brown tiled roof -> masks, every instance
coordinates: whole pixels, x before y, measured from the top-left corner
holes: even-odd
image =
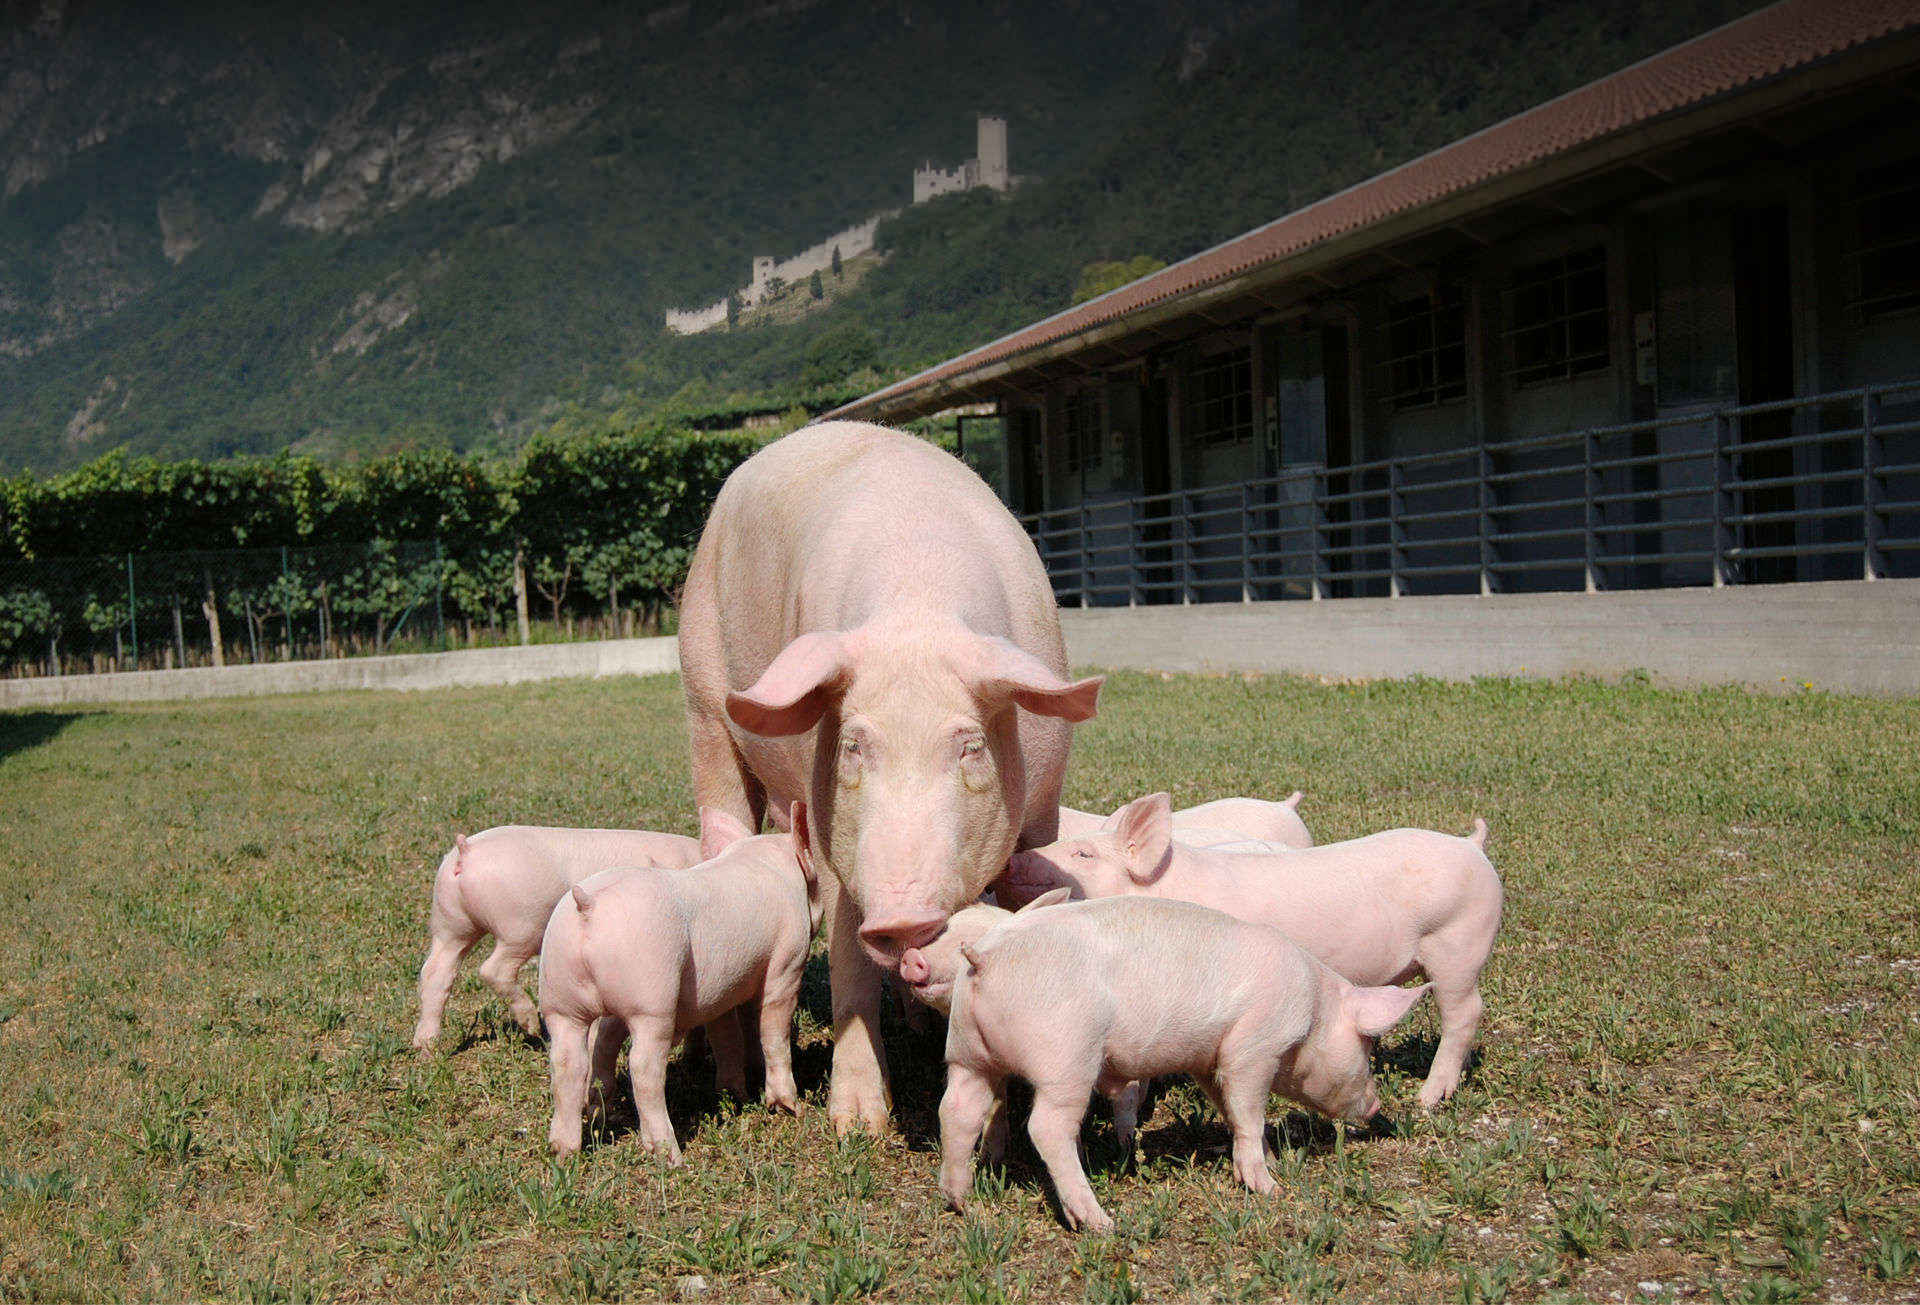
[[[1920,0],[1785,0],[1512,117],[1086,303],[1047,318],[846,405],[834,415],[872,412],[886,401],[1003,361],[1156,304],[1204,289],[1259,266],[1283,260],[1316,245],[1455,195],[1570,151],[1902,31],[1920,28]]]

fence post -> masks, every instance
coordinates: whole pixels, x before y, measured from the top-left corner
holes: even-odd
[[[1881,494],[1879,469],[1883,452],[1878,426],[1880,400],[1878,393],[1868,392],[1862,398],[1862,493],[1863,579],[1871,581],[1881,578],[1880,540],[1883,530],[1880,506]]]
[[[1600,518],[1598,474],[1594,468],[1598,450],[1597,443],[1598,437],[1590,431],[1583,438],[1583,490],[1585,499],[1583,519],[1584,523],[1583,537],[1585,562],[1585,592],[1597,593],[1602,587],[1598,558],[1598,541]]]
[[[435,557],[436,605],[436,637],[438,650],[445,651],[447,646],[446,639],[443,604],[444,574],[444,559],[442,541],[437,537],[434,542]]]
[[[1090,597],[1092,576],[1091,571],[1089,541],[1090,517],[1090,505],[1083,497],[1080,507],[1078,522],[1080,577],[1080,607],[1084,609],[1091,606]]]
[[[1252,521],[1250,507],[1251,488],[1248,482],[1242,481],[1241,487],[1240,531],[1241,575],[1242,602],[1253,602],[1252,553]]]
[[[1402,481],[1401,463],[1396,459],[1388,464],[1388,543],[1389,597],[1394,599],[1404,595],[1400,576],[1402,545],[1404,538],[1404,529],[1401,521],[1402,509],[1401,485]]]
[[[126,556],[127,584],[128,589],[132,652],[132,669],[138,670],[139,645],[137,619],[137,602],[134,571],[133,553],[129,552]]]
[[[524,548],[524,543],[517,543],[513,561],[513,589],[520,644],[525,645],[530,643],[529,603]]]
[[[1713,415],[1713,445],[1711,457],[1711,583],[1714,588],[1724,587],[1728,583],[1724,529],[1725,508],[1724,499],[1726,438],[1729,419],[1725,411]]]
[[[283,544],[280,548],[281,576],[283,601],[286,605],[285,623],[286,627],[286,658],[290,661],[296,659],[295,640],[291,615],[292,600],[289,573],[288,547]]]

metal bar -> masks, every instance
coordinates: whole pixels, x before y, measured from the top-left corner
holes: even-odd
[[[1403,487],[1405,494],[1412,495],[1477,486],[1481,478],[1476,469],[1472,474],[1440,480],[1405,483]],[[1472,457],[1472,453],[1461,456]]]
[[[1746,492],[1768,488],[1814,486],[1849,481],[1858,474],[1856,468],[1830,472],[1814,472],[1759,478],[1729,477],[1726,488],[1731,492]],[[1746,450],[1742,448],[1732,452],[1729,457],[1735,457]]]
[[[1402,561],[1402,545],[1404,541],[1404,527],[1401,520],[1402,499],[1400,492],[1402,472],[1400,463],[1396,462],[1389,465],[1388,518],[1388,544],[1389,598],[1397,598],[1403,596],[1399,569]]]
[[[1323,546],[1326,542],[1322,533],[1326,523],[1326,492],[1328,485],[1328,474],[1323,463],[1313,474],[1313,481],[1309,504],[1309,600],[1317,602],[1327,597],[1323,580]]]
[[[1418,513],[1402,513],[1398,519],[1407,524],[1419,524],[1472,517],[1481,513],[1482,509],[1478,506]]]
[[[1080,569],[1080,605],[1083,609],[1089,606],[1088,593],[1092,578],[1091,574],[1088,538],[1091,516],[1090,505],[1083,497],[1080,507],[1077,535],[1079,547]]]
[[[1711,582],[1714,588],[1724,587],[1727,582],[1724,529],[1722,520],[1725,509],[1723,486],[1725,475],[1725,455],[1729,418],[1723,413],[1715,413],[1713,420],[1713,437],[1711,515],[1711,549],[1712,553]]]
[[[1680,550],[1645,553],[1614,554],[1601,559],[1600,565],[1605,568],[1654,562],[1708,560],[1711,556],[1711,550]]]
[[[1741,558],[1758,558],[1801,555],[1821,555],[1850,552],[1858,548],[1857,542],[1849,540],[1822,544],[1797,544],[1749,547],[1740,547],[1729,550],[1729,556]]]
[[[1520,531],[1506,531],[1494,533],[1491,537],[1495,542],[1503,544],[1554,538],[1566,538],[1583,535],[1587,528],[1583,525]]]
[[[1601,575],[1598,565],[1598,549],[1599,531],[1602,521],[1597,501],[1599,478],[1594,466],[1598,453],[1597,438],[1589,434],[1583,441],[1583,478],[1585,502],[1583,512],[1584,590],[1588,593],[1598,592],[1601,587]]]
[[[1414,566],[1404,565],[1399,569],[1399,573],[1404,576],[1463,574],[1476,573],[1480,568],[1480,564],[1476,561],[1472,562],[1452,564],[1439,563]]]
[[[1241,488],[1239,549],[1241,564],[1241,587],[1243,603],[1253,601],[1253,583],[1250,556],[1252,548],[1252,529],[1249,486],[1243,482]]]
[[[1862,573],[1865,580],[1872,581],[1881,578],[1883,560],[1879,555],[1883,522],[1881,514],[1881,478],[1878,468],[1882,460],[1882,437],[1876,428],[1879,415],[1879,400],[1877,395],[1869,394],[1862,398],[1862,435],[1861,458],[1862,493]]]
[[[1181,538],[1181,558],[1180,569],[1182,601],[1183,605],[1191,605],[1194,600],[1192,581],[1192,552],[1191,497],[1184,489],[1180,494],[1182,510],[1180,514]]]
[[[1140,590],[1139,559],[1142,543],[1139,532],[1140,499],[1129,500],[1127,530],[1127,587],[1129,608],[1140,606]]]
[[[1486,596],[1496,592],[1496,571],[1497,553],[1492,539],[1497,498],[1492,477],[1494,459],[1484,439],[1477,450],[1476,525],[1478,552],[1478,585],[1480,594]]]
[[[1794,508],[1729,514],[1723,519],[1729,524],[1747,524],[1780,521],[1809,521],[1859,515],[1861,508],[1857,503],[1823,508]],[[1858,472],[1849,472],[1850,477]]]

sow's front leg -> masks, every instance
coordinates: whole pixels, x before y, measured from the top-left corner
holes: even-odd
[[[889,1128],[890,1102],[880,1028],[880,1009],[884,988],[882,972],[866,957],[857,937],[863,915],[841,884],[831,879],[822,887],[831,891],[826,910],[835,1043],[829,1093],[829,1118],[838,1133],[860,1128],[878,1133]]]

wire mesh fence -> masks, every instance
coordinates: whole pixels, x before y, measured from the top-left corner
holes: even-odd
[[[374,542],[320,547],[149,553],[0,562],[0,673],[8,677],[237,664],[438,649],[449,646],[447,586],[452,573],[439,542]]]

